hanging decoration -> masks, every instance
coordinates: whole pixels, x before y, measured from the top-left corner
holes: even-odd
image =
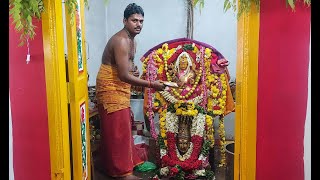
[[[224,6],[223,8],[225,12],[232,8],[233,12],[237,12],[237,18],[239,18],[243,13],[247,14],[250,10],[253,4],[255,6],[259,12],[260,6],[260,0],[224,0]],[[289,5],[292,10],[294,11],[295,9],[295,5],[297,2],[297,0],[285,0],[286,5]],[[311,4],[311,0],[303,0],[303,3],[309,7]]]
[[[13,21],[13,24],[15,24],[15,30],[20,33],[20,41],[19,46],[23,46],[29,39],[33,39],[35,35],[35,31],[34,30],[35,26],[33,24],[33,18],[40,19],[41,19],[41,14],[44,10],[43,0],[9,0],[9,14]]]
[[[27,38],[26,42],[27,40],[27,54],[26,63],[29,64],[30,60],[30,48],[29,41]]]
[[[15,30],[22,35],[20,35],[20,41],[19,46],[23,46],[26,42],[27,39],[33,39],[35,35],[34,29],[37,28],[33,24],[33,19],[41,19],[41,15],[45,9],[44,5],[43,0],[9,0],[9,15],[13,20],[13,24],[15,24]],[[240,5],[238,8],[238,17],[244,12],[248,12],[252,4],[256,4],[259,9],[260,4],[260,0],[239,0]],[[200,12],[204,5],[205,0],[187,0],[188,6],[192,7],[192,12],[195,7],[199,6]],[[64,0],[66,5],[69,13],[73,18],[75,11],[76,0]],[[237,4],[236,0],[225,0],[223,8],[225,12],[231,8],[231,6],[235,13],[237,9],[236,3]],[[296,0],[285,0],[286,4],[287,4],[294,10],[295,8]],[[307,6],[311,6],[311,0],[305,0],[303,1]],[[84,0],[84,3],[87,8],[89,8],[88,0]],[[192,39],[192,35],[191,31],[186,34],[191,34],[187,36],[187,37]],[[109,0],[103,0],[106,6],[109,2]],[[191,20],[187,23],[190,27],[192,20]],[[71,23],[73,23],[71,19]],[[189,29],[192,30],[192,28]]]

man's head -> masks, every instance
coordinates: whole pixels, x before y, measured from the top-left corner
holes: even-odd
[[[144,12],[142,8],[136,4],[134,3],[130,3],[132,4],[129,4],[126,8],[124,12],[124,18],[127,19],[133,14],[138,14],[142,15],[143,18],[144,16]]]
[[[142,28],[144,19],[144,12],[142,8],[136,4],[134,3],[130,3],[126,8],[124,12],[124,17],[123,22],[125,27],[130,33],[135,34],[139,34]]]

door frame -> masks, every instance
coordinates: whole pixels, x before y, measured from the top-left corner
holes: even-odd
[[[237,28],[237,53],[236,76],[236,99],[235,122],[235,141],[234,164],[234,180],[255,180],[256,176],[256,154],[257,108],[258,78],[258,62],[259,40],[260,14],[258,8],[253,4],[249,12],[244,14],[238,19]]]
[[[44,55],[47,102],[48,116],[49,136],[51,171],[51,180],[60,179],[68,180],[73,179],[83,179],[84,176],[86,180],[91,180],[91,161],[90,144],[89,119],[87,86],[87,69],[86,54],[84,46],[85,38],[84,5],[84,1],[80,0],[80,11],[82,47],[82,57],[83,69],[81,75],[78,76],[77,52],[76,17],[72,17],[74,24],[67,27],[67,39],[64,39],[63,2],[55,0],[43,0],[46,9],[42,15],[42,24]],[[74,63],[69,63],[68,73],[70,82],[67,82],[67,76],[64,47],[68,45],[68,55],[70,52],[70,57]],[[84,136],[83,136],[80,128],[83,123],[85,127]],[[80,109],[85,107],[84,113],[80,114]],[[69,22],[71,17],[67,15],[65,19]],[[84,153],[86,162],[82,162]],[[82,144],[83,137],[87,143]],[[81,98],[82,104],[76,101]],[[71,131],[71,127],[76,130]],[[68,106],[68,105],[70,105],[70,112]],[[82,96],[85,92],[87,94]]]
[[[42,15],[43,46],[44,50],[44,57],[47,99],[48,121],[51,169],[51,179],[64,179],[68,180],[71,179],[70,151],[68,109],[68,100],[66,78],[66,70],[64,52],[64,34],[59,31],[64,28],[61,16],[62,12],[62,8],[61,1],[49,0],[44,0],[44,5],[46,8]]]
[[[259,12],[253,4],[250,11],[239,18],[237,24],[237,53],[236,76],[236,96],[235,131],[234,173],[234,180],[254,180],[256,173],[256,141],[257,107],[258,71],[259,30],[260,16]],[[67,104],[68,100],[66,77],[66,69],[64,53],[64,44],[63,23],[61,16],[62,12],[62,5],[61,1],[51,0],[44,0],[44,4],[47,10],[42,15],[43,34],[44,54],[46,81],[48,115],[51,168],[51,175],[52,179],[57,179],[58,175],[64,179],[71,179],[72,174],[71,170],[70,151],[68,112]],[[85,69],[88,64],[84,63]],[[89,180],[92,177],[88,176]]]

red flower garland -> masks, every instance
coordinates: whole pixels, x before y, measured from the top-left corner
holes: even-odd
[[[187,171],[197,169],[202,165],[202,161],[198,159],[202,147],[203,139],[202,137],[197,135],[193,135],[191,138],[191,142],[193,143],[193,150],[189,158],[184,161],[180,161],[176,153],[176,141],[174,135],[174,133],[170,132],[166,132],[167,137],[167,141],[168,151],[167,155],[163,156],[162,158],[162,162],[164,166],[170,166],[172,167],[178,165],[183,169],[181,170]]]

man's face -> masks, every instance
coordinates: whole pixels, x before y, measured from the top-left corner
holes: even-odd
[[[127,29],[132,33],[139,34],[141,31],[143,26],[144,18],[141,14],[132,14],[128,19],[124,19],[124,24]]]

